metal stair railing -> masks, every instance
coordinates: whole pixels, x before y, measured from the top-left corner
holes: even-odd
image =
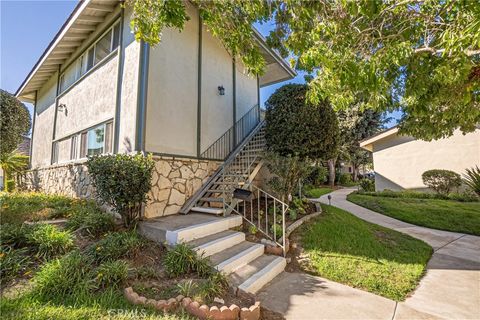
[[[255,105],[230,128],[220,137],[207,148],[200,156],[199,158],[215,160],[223,160],[227,158],[240,142],[241,143],[249,134],[261,121],[261,113],[259,105]]]
[[[202,186],[199,190],[198,190],[185,202],[184,206],[180,209],[180,213],[186,214],[196,205],[199,200],[214,184],[214,182],[218,180],[220,176],[226,176],[225,172],[233,172],[230,168],[230,166],[241,152],[248,144],[252,139],[264,126],[264,121],[260,121],[250,132],[236,148],[230,154],[224,162],[210,177]]]
[[[284,202],[251,183],[242,187],[252,193],[250,200],[243,201],[239,201],[233,204],[225,203],[232,211],[242,216],[245,221],[256,228],[268,238],[282,248],[284,257],[286,253],[286,232],[285,221],[289,206]]]

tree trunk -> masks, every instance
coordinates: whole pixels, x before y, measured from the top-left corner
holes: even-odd
[[[352,163],[353,173],[353,180],[355,183],[358,179],[358,172],[359,170],[358,166],[354,163]]]
[[[335,169],[336,159],[331,159],[327,161],[328,165],[329,175],[329,186],[333,188],[335,183]]]

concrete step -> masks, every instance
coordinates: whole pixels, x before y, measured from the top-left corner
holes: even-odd
[[[198,254],[207,257],[220,252],[240,243],[245,241],[245,235],[244,233],[231,230],[227,230],[222,232],[221,232],[189,242],[188,244],[191,245]]]
[[[222,208],[216,208],[208,207],[196,206],[191,209],[191,211],[195,212],[206,213],[216,215],[220,215],[224,212]]]
[[[204,202],[223,202],[224,199],[219,197],[202,197],[204,198],[200,198],[199,201]]]
[[[170,246],[182,242],[187,242],[217,233],[242,225],[242,217],[237,215],[232,215],[228,217],[218,217],[206,214],[190,213],[187,215],[174,215],[157,219],[141,222],[139,229],[142,234],[148,238],[155,241],[160,242],[166,241]]]
[[[234,271],[229,277],[233,286],[245,292],[254,294],[257,292],[284,270],[286,266],[286,258],[272,255],[263,255],[244,266]]]
[[[220,252],[215,254],[210,257],[210,260],[217,270],[222,272],[228,275],[237,269],[247,264],[258,257],[264,254],[264,245],[260,244],[244,241],[240,243]]]

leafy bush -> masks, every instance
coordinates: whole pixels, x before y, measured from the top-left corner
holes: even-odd
[[[270,227],[271,236],[276,238],[276,240],[280,239],[283,235],[283,230],[282,226],[278,224],[275,224]]]
[[[90,157],[86,164],[98,197],[100,201],[109,205],[119,214],[122,216],[125,226],[130,227],[135,224],[140,214],[142,205],[148,200],[147,194],[151,188],[151,182],[154,165],[154,163],[150,155],[145,157],[141,154],[134,155],[122,154],[116,154],[114,155],[98,155]]]
[[[97,262],[112,261],[120,258],[132,256],[144,245],[144,239],[139,236],[136,231],[121,232],[109,233],[106,237],[94,244],[87,249],[87,255]]]
[[[466,173],[463,180],[466,185],[474,192],[479,196],[480,196],[480,169],[477,165],[475,168],[466,169]]]
[[[24,224],[5,223],[1,225],[0,232],[0,245],[6,245],[11,246],[17,248],[26,247],[29,243],[29,238],[30,234],[34,231],[34,225]]]
[[[397,191],[387,190],[383,190],[385,191],[373,192],[358,191],[358,193],[363,195],[383,197],[400,198],[406,198],[427,199],[431,199],[452,200],[464,202],[478,201],[480,199],[473,194],[465,193],[452,193],[448,195],[445,195],[433,193],[422,192],[411,190]]]
[[[340,185],[347,186],[351,184],[352,183],[352,179],[351,174],[347,173],[341,173],[338,178],[338,182]]]
[[[333,191],[331,188],[325,187],[323,188],[308,188],[304,189],[304,195],[308,198],[318,198],[325,194],[327,194]]]
[[[184,243],[178,244],[167,252],[163,261],[164,266],[167,274],[172,277],[176,277],[193,272],[197,272],[200,276],[211,275],[212,269],[207,259],[205,258],[199,258],[196,253],[191,247]]]
[[[249,225],[248,230],[250,234],[254,235],[258,232],[258,228],[254,225]]]
[[[305,180],[307,181],[305,182],[312,184],[312,185],[317,187],[323,185],[326,181],[327,183],[328,171],[325,167],[318,165],[314,166],[313,166],[312,170]]]
[[[296,209],[289,209],[289,212],[288,212],[290,220],[294,221],[295,220],[296,220],[298,216],[297,211]]]
[[[312,168],[308,161],[303,161],[297,156],[288,156],[284,157],[274,153],[267,153],[265,158],[268,169],[273,176],[267,183],[269,188],[283,201],[287,201],[288,196],[293,194],[296,188],[298,188],[299,182],[306,178],[312,169]]]
[[[202,282],[198,289],[199,289],[199,294],[201,298],[205,300],[208,299],[212,299],[219,296],[222,296],[228,286],[228,283],[225,275],[220,272],[214,272],[205,280],[207,281]]]
[[[0,246],[0,268],[1,272],[0,281],[0,285],[3,286],[10,283],[14,279],[26,271],[32,262],[31,258],[28,254],[28,249],[24,248],[20,249],[15,249],[11,247],[7,246]]]
[[[198,286],[192,279],[188,279],[190,280],[183,281],[177,284],[176,287],[176,293],[177,293],[186,297],[193,297],[196,293],[198,290]]]
[[[96,270],[96,274],[97,274],[95,279],[97,284],[99,288],[113,287],[117,287],[124,283],[128,276],[128,265],[125,261],[119,260],[114,261],[108,261],[101,264]]]
[[[462,182],[460,175],[450,170],[435,169],[426,171],[422,174],[422,179],[424,184],[434,190],[438,193],[444,195],[448,195],[453,188],[457,188],[461,186]]]
[[[322,158],[327,159],[333,158],[336,155],[339,143],[339,130],[337,116],[335,112],[327,101],[321,101],[313,105],[306,97],[309,86],[302,84],[287,84],[276,90],[265,103],[266,109],[266,113],[265,117],[266,121],[265,136],[269,150],[284,156],[297,156],[302,160],[307,158],[316,159]]]
[[[360,187],[363,191],[370,192],[374,192],[375,190],[375,183],[373,180],[366,178],[359,180],[359,183]]]
[[[92,237],[97,237],[110,231],[113,231],[115,225],[113,216],[109,214],[103,212],[99,210],[79,210],[73,214],[67,222],[66,227],[71,230],[78,230],[83,234]]]
[[[39,296],[47,300],[55,298],[63,298],[73,294],[78,295],[91,291],[95,286],[93,274],[91,269],[92,261],[78,251],[75,250],[64,256],[46,263],[34,277],[34,292]]]
[[[28,239],[29,243],[33,245],[36,249],[39,256],[45,258],[51,258],[58,255],[64,254],[73,248],[74,244],[73,241],[73,237],[71,233],[64,230],[60,230],[56,227],[52,225],[48,224],[40,224],[34,228],[34,231],[28,235]]]

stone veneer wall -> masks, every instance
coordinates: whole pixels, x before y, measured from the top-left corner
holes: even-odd
[[[159,157],[156,156],[152,158],[155,162],[155,167],[152,179],[152,188],[149,194],[150,200],[145,209],[145,216],[149,218],[152,217],[163,216],[177,213],[183,205],[203,184],[219,166],[221,162],[206,160],[189,159],[183,158]]]
[[[60,164],[42,168],[33,169],[20,176],[18,182],[18,189],[25,191],[36,191],[51,194],[60,194],[72,197],[81,198],[88,198],[92,196],[93,188],[90,183],[90,179],[88,175],[88,171],[83,162],[78,163]]]
[[[152,178],[152,188],[149,194],[150,199],[145,209],[146,218],[169,215],[177,213],[187,199],[191,197],[217,168],[221,162],[206,160],[164,157],[154,156],[155,166]],[[51,194],[59,194],[79,198],[93,198],[93,191],[86,166],[82,163],[76,163],[62,164],[30,170],[20,177],[18,184],[18,189],[26,191],[36,191]]]

